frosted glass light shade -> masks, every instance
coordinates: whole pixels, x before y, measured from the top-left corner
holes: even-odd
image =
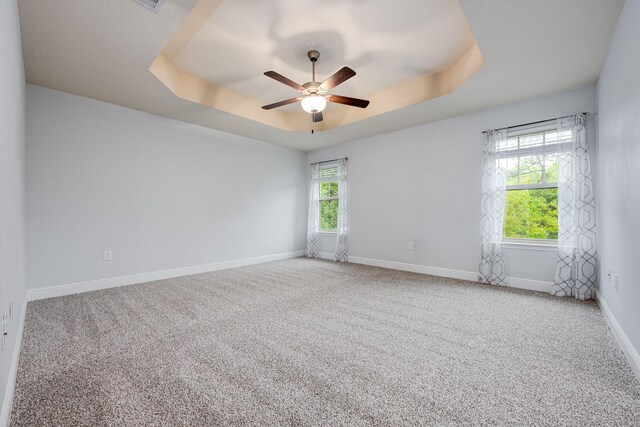
[[[315,94],[311,94],[303,99],[301,102],[302,107],[306,112],[311,113],[317,113],[323,111],[326,106],[326,97]]]

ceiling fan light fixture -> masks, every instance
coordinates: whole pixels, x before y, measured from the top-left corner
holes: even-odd
[[[274,71],[267,71],[263,74],[290,87],[299,92],[299,97],[289,99],[262,106],[263,110],[268,110],[290,104],[300,101],[304,111],[311,114],[313,123],[322,122],[323,118],[322,112],[325,108],[328,101],[335,103],[361,108],[366,108],[369,104],[368,100],[330,94],[329,91],[357,74],[356,72],[346,66],[336,72],[322,83],[316,81],[316,62],[320,55],[318,51],[313,50],[308,52],[308,56],[312,64],[312,80],[301,85],[286,77]]]
[[[302,107],[306,112],[311,113],[317,113],[321,112],[325,109],[327,101],[325,97],[317,94],[311,94],[302,99],[301,103]]]

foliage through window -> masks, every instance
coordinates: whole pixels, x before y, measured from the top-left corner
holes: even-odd
[[[337,230],[338,212],[338,187],[337,176],[338,172],[337,167],[333,166],[320,169],[319,198],[319,227],[320,231],[328,231],[333,232]]]
[[[547,126],[546,129],[534,132],[509,134],[507,138],[499,144],[498,149],[504,157],[499,161],[506,170],[507,187],[503,234],[503,238],[558,240],[558,168],[560,147],[571,137],[570,131],[558,131]]]

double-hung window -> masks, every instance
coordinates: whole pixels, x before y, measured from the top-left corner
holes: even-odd
[[[329,164],[320,168],[319,175],[319,230],[322,232],[336,232],[338,220],[338,167],[334,164]]]
[[[506,140],[501,141],[497,147],[501,155],[501,164],[506,170],[506,202],[503,229],[503,237],[505,241],[541,243],[556,243],[558,236],[558,176],[559,154],[564,144],[570,141],[571,131],[556,130],[555,120],[532,129],[510,130]]]

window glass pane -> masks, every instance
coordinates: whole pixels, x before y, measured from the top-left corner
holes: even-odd
[[[329,193],[330,197],[338,197],[338,183],[336,182],[331,182],[329,186]]]
[[[549,154],[545,156],[545,182],[552,183],[556,183],[558,180],[558,163],[559,157],[557,153],[553,154]]]
[[[320,184],[319,197],[321,198],[338,197],[338,183],[336,182],[321,182]]]
[[[499,151],[505,150],[513,148],[517,148],[517,138],[513,138],[505,139],[507,138],[503,138],[496,141],[496,149]]]
[[[541,132],[536,134],[527,135],[519,137],[519,148],[525,148],[539,146],[543,146],[544,142],[543,134]]]
[[[320,222],[319,226],[320,230],[337,230],[337,224],[338,200],[320,200]]]
[[[319,174],[321,178],[331,177],[336,176],[338,175],[338,171],[337,167],[327,167],[319,170]]]
[[[328,197],[329,189],[329,183],[327,182],[320,182],[319,185],[319,196],[321,199],[324,198]]]
[[[506,165],[506,169],[507,185],[518,185],[518,158],[516,157],[511,158],[505,159]]]
[[[530,156],[524,156],[519,158],[520,178],[520,184],[536,184],[542,182],[543,174],[543,167],[544,155],[532,155]]]
[[[506,238],[554,239],[558,238],[557,188],[551,188],[549,189],[521,190],[511,190],[507,191],[503,235]]]
[[[556,144],[557,144],[558,140],[557,130],[553,130],[553,131],[546,132],[544,135],[545,139],[545,145]]]
[[[558,131],[558,142],[562,143],[571,141],[572,135],[572,131],[570,130],[560,130],[562,131]]]

